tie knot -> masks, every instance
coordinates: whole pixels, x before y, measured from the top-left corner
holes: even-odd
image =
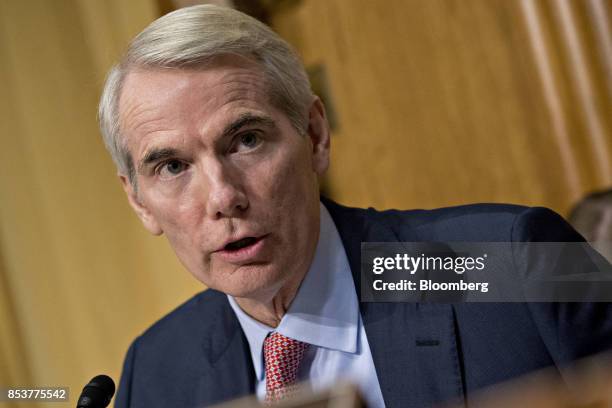
[[[277,401],[288,395],[292,390],[292,386],[296,383],[297,371],[307,348],[308,344],[285,336],[277,332],[273,332],[264,340],[264,357],[266,380],[266,401],[271,402]]]

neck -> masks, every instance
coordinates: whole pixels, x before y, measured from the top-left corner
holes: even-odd
[[[264,300],[249,298],[235,298],[237,303],[243,311],[256,320],[271,327],[276,328],[285,314],[295,297],[306,272],[304,272],[278,290],[274,296],[268,297]]]
[[[270,288],[264,293],[260,293],[254,296],[246,297],[235,297],[236,302],[244,312],[256,320],[270,327],[277,328],[295,297],[300,286],[310,267],[314,257],[320,236],[320,229],[317,229],[314,233],[308,249],[307,254],[301,261],[295,264],[296,272],[290,275],[288,279],[280,283],[275,288]],[[320,222],[320,214],[317,214],[316,220],[317,224]]]

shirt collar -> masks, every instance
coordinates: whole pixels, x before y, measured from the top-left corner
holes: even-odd
[[[347,257],[339,235],[334,223],[326,208],[320,203],[320,233],[313,261],[292,303],[276,329],[270,327],[253,319],[240,308],[233,297],[228,295],[229,302],[235,312],[248,341],[257,378],[262,380],[264,375],[263,364],[263,343],[269,332],[276,331],[288,337],[320,347],[351,353],[357,353],[359,314],[357,297]]]

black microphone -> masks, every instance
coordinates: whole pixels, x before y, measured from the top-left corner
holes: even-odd
[[[115,392],[115,385],[112,379],[105,375],[98,375],[91,380],[83,389],[77,403],[77,408],[104,408],[108,406]]]

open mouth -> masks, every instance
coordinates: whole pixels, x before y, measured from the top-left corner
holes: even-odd
[[[245,248],[254,244],[259,240],[259,238],[253,237],[247,237],[230,243],[226,245],[223,249],[227,251],[236,251]]]

